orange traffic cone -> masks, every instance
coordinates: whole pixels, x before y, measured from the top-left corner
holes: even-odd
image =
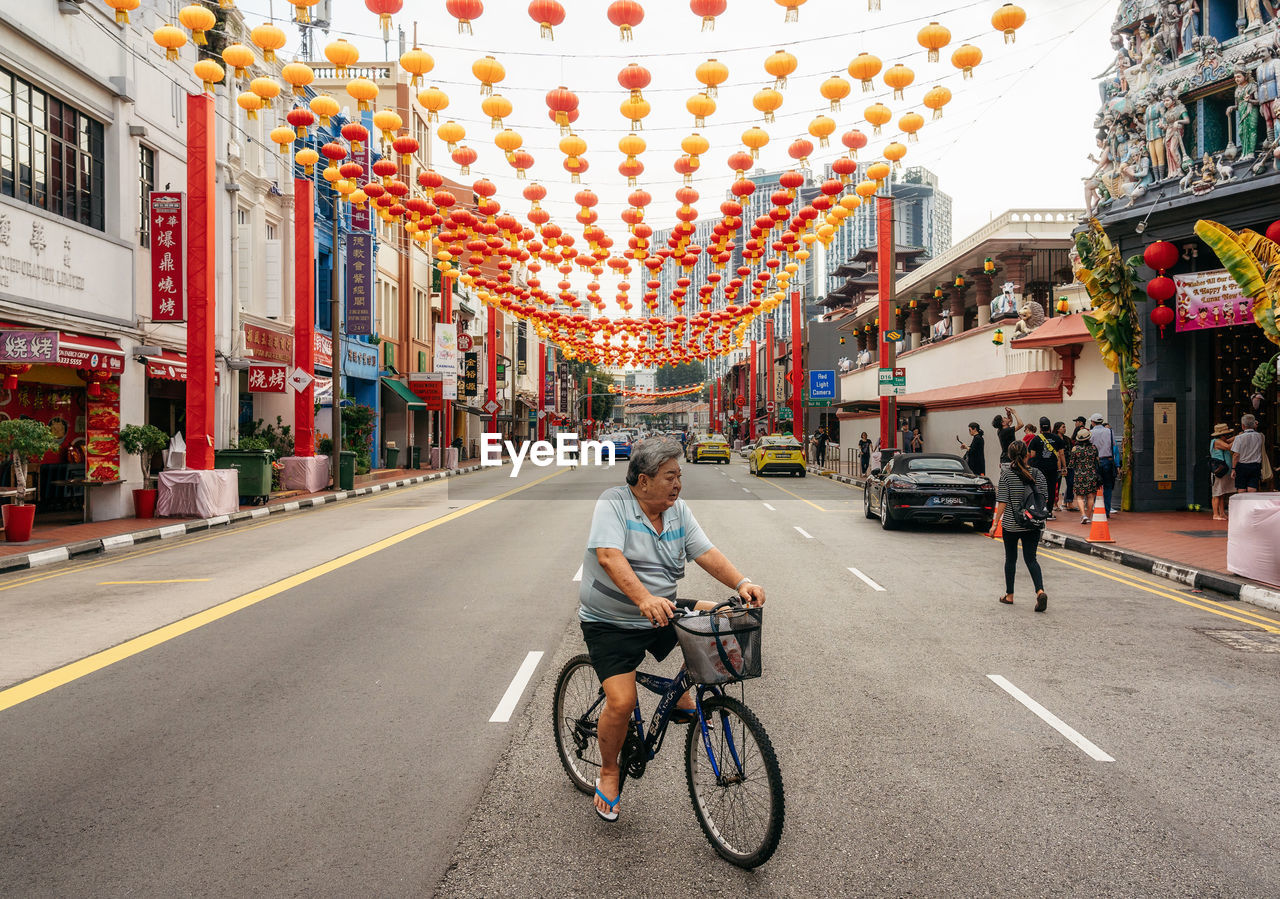
[[[1091,527],[1088,542],[1093,543],[1115,543],[1111,536],[1103,492],[1099,490],[1096,494],[1094,510],[1092,516]]]

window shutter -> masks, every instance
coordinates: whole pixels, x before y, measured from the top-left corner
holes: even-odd
[[[418,364],[417,369],[419,373],[427,371],[427,354],[423,351],[418,351]]]
[[[281,317],[282,311],[283,262],[282,253],[282,245],[280,240],[266,240],[264,246],[266,313],[267,318],[277,319]]]
[[[237,292],[239,304],[242,310],[250,308],[252,295],[252,232],[251,227],[248,223],[237,225]]]
[[[384,340],[383,343],[383,368],[394,368],[395,364],[395,345]]]

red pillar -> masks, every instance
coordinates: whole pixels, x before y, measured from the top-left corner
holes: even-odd
[[[803,347],[803,318],[801,294],[797,291],[791,291],[791,302],[792,331],[791,335],[792,353],[792,376],[793,382],[792,393],[793,431],[794,437],[804,445],[803,399],[804,375],[802,355]]]
[[[314,254],[314,183],[307,178],[294,178],[295,248],[295,368],[314,376],[315,259]],[[314,383],[310,383],[304,390],[295,392],[295,456],[310,457],[315,455]]]
[[[486,340],[488,373],[487,378],[487,399],[486,406],[496,402],[497,390],[497,310],[490,304],[487,308],[487,333]],[[494,409],[490,416],[490,433],[499,434],[498,410]]]
[[[750,411],[750,421],[748,433],[751,442],[755,442],[756,436],[757,378],[757,371],[758,365],[757,358],[758,354],[757,341],[753,339],[750,344],[751,357],[749,371],[750,380],[748,404]]]
[[[775,402],[774,393],[774,358],[775,354],[774,347],[774,323],[771,316],[766,322],[766,405],[769,410],[767,414],[767,425],[769,434],[773,434],[775,430],[775,417],[772,408]]]
[[[453,312],[452,279],[446,276],[442,281],[442,315],[444,324],[453,324]],[[453,440],[453,401],[446,400],[443,404],[442,420],[442,439],[444,448],[449,447]]]
[[[546,409],[545,405],[547,370],[547,349],[544,343],[538,343],[539,358],[538,397],[538,406],[539,414],[537,428],[537,439],[541,441],[546,439]]]
[[[881,323],[880,330],[879,367],[884,368],[889,357],[888,344],[884,337],[889,329],[892,309],[894,242],[893,201],[891,197],[878,197],[877,202],[877,216],[879,319]],[[879,399],[880,411],[881,448],[889,449],[896,448],[897,421],[891,421],[891,398],[882,395]]]
[[[187,192],[188,196],[187,249],[188,291],[186,417],[187,464],[191,469],[212,470],[214,461],[215,387],[215,280],[216,254],[215,143],[216,139],[213,96],[203,93],[187,96]]]

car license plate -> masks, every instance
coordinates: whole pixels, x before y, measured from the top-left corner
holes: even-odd
[[[966,502],[963,497],[957,497],[933,496],[928,499],[927,504],[936,506],[939,505],[962,505]]]

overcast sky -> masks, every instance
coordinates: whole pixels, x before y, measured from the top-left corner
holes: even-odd
[[[897,134],[897,118],[914,109],[928,120],[904,163],[932,168],[954,200],[954,233],[957,241],[1010,207],[1080,207],[1098,95],[1094,79],[1109,63],[1109,32],[1116,0],[1023,0],[1029,19],[1012,45],[991,28],[990,17],[1003,0],[882,0],[882,12],[869,12],[865,0],[807,0],[796,24],[784,24],[784,10],[772,0],[732,0],[713,32],[702,32],[686,0],[645,0],[646,18],[626,44],[606,18],[606,0],[562,0],[569,15],[551,42],[542,40],[523,0],[488,0],[471,36],[460,35],[442,0],[408,0],[395,20],[411,41],[416,20],[420,45],[437,60],[428,81],[450,93],[447,115],[467,127],[467,143],[480,154],[472,176],[486,175],[498,184],[504,207],[522,216],[528,207],[515,174],[496,148],[471,63],[489,53],[505,65],[508,78],[497,88],[516,108],[507,125],[520,132],[537,162],[531,175],[549,190],[546,206],[563,226],[574,226],[573,186],[562,166],[558,129],[548,120],[544,94],[562,83],[579,94],[582,114],[574,130],[588,142],[586,184],[600,196],[600,223],[617,239],[625,227],[618,218],[628,191],[616,168],[622,158],[616,143],[628,126],[617,108],[626,95],[615,79],[619,70],[633,60],[651,70],[654,80],[644,95],[654,107],[642,134],[648,144],[641,184],[655,196],[648,219],[656,228],[672,223],[680,177],[672,169],[682,138],[696,129],[684,103],[699,88],[693,69],[711,56],[730,67],[729,85],[721,89],[717,113],[700,132],[713,144],[693,185],[704,195],[698,205],[704,216],[713,216],[733,175],[724,161],[741,146],[740,133],[757,123],[772,135],[759,164],[766,169],[792,166],[787,148],[819,113],[829,113],[839,125],[832,149],[815,151],[815,165],[839,155],[838,134],[855,126],[871,134],[862,112],[875,99],[890,105],[895,119],[859,158],[874,158]],[[830,112],[817,87],[833,73],[848,78],[847,65],[862,50],[914,69],[917,81],[898,102],[878,79],[876,93],[864,94],[856,83],[841,112]],[[336,0],[331,36],[318,35],[318,49],[337,35],[356,42],[364,60],[386,59],[376,17],[358,0]],[[766,125],[750,102],[755,91],[771,83],[763,62],[774,49],[787,49],[800,59],[775,124]],[[950,28],[954,37],[939,63],[928,63],[915,34],[933,18]],[[283,0],[237,0],[252,25],[268,16],[270,4],[297,46],[297,31],[285,21],[293,11]],[[950,62],[951,51],[966,41],[978,45],[986,55],[972,80],[963,80]],[[942,119],[934,122],[920,100],[938,82],[955,94]],[[435,147],[437,169],[459,176],[442,144]],[[399,56],[393,31],[390,57]]]

